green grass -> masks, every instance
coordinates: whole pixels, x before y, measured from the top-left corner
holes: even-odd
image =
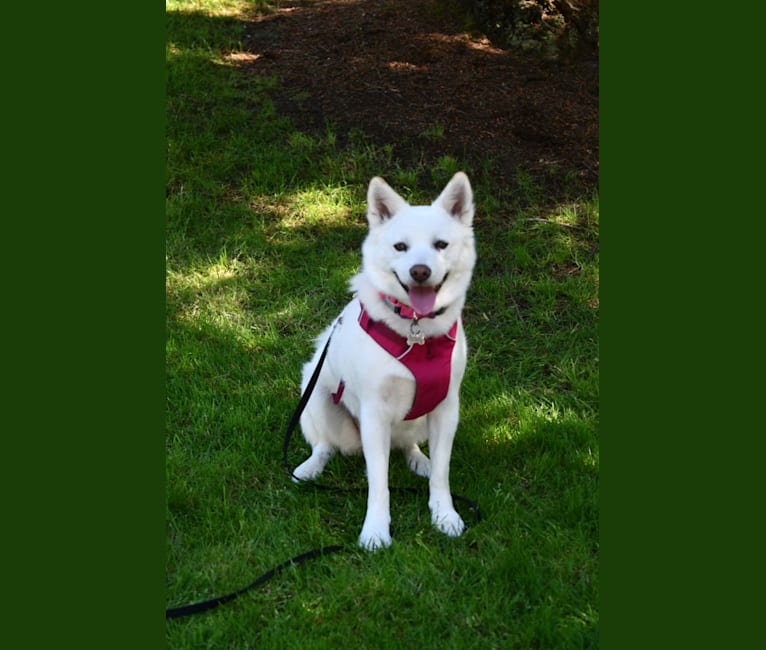
[[[341,149],[331,125],[321,136],[302,133],[276,113],[270,99],[280,80],[259,78],[236,64],[246,18],[267,4],[224,0],[217,2],[168,2],[167,93],[167,600],[170,607],[233,591],[290,557],[322,545],[349,543],[350,551],[286,571],[266,585],[210,613],[167,622],[167,643],[170,648],[497,647],[577,648],[598,646],[598,197],[576,193],[552,201],[522,169],[511,188],[494,183],[491,164],[451,158],[398,160],[391,146],[375,147],[359,132]],[[479,260],[464,316],[470,351],[451,473],[452,489],[480,503],[484,519],[454,540],[431,529],[426,495],[392,495],[393,547],[372,555],[353,548],[365,513],[365,495],[326,494],[290,484],[281,465],[282,432],[298,399],[300,367],[311,353],[312,340],[348,300],[346,284],[359,265],[366,186],[371,176],[381,174],[414,202],[431,201],[456,168],[469,172],[477,198],[476,232]],[[365,486],[362,458],[335,458],[322,478],[326,485]],[[391,467],[391,485],[424,486],[394,454]],[[309,449],[298,435],[291,448],[292,461],[300,461]],[[471,525],[471,512],[457,505]]]

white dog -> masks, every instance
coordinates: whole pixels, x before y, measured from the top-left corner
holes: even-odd
[[[359,539],[360,546],[372,550],[391,544],[388,472],[390,449],[402,448],[412,471],[429,479],[429,503],[433,524],[446,535],[459,536],[465,524],[454,508],[449,485],[449,467],[453,441],[459,418],[459,390],[466,364],[466,342],[460,317],[476,258],[472,225],[474,210],[472,189],[465,173],[457,172],[431,206],[411,206],[378,176],[370,181],[367,198],[368,234],[362,246],[363,269],[349,284],[355,295],[337,320],[317,339],[317,351],[303,369],[302,388],[304,392],[328,338],[332,337],[319,378],[300,421],[304,436],[313,449],[310,457],[294,470],[294,479],[307,480],[317,478],[337,449],[346,454],[363,451],[367,469],[368,499],[366,516]],[[430,460],[421,451],[418,444],[428,440]]]

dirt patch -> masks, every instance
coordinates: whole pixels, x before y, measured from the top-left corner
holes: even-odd
[[[278,77],[281,82],[273,97],[278,109],[304,130],[321,133],[329,121],[342,139],[357,128],[379,145],[395,145],[394,156],[403,161],[424,151],[429,156],[453,155],[476,165],[490,164],[494,173],[511,183],[520,167],[555,195],[576,180],[582,188],[595,188],[598,183],[598,60],[594,58],[565,62],[546,62],[532,56],[494,46],[485,36],[468,32],[465,19],[458,13],[444,9],[444,2],[396,0],[325,0],[280,2],[278,11],[250,23],[245,39],[246,48],[256,57],[250,65],[257,74]]]

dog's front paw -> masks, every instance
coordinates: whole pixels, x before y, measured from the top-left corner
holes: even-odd
[[[376,528],[372,526],[365,525],[362,530],[359,539],[359,546],[369,551],[375,551],[384,547],[390,547],[392,542],[388,527]]]
[[[465,525],[461,517],[453,508],[441,510],[437,507],[432,508],[432,523],[439,531],[451,537],[456,537],[461,535],[465,529]]]

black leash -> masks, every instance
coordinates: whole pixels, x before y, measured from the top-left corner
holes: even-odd
[[[249,585],[228,594],[192,604],[166,609],[166,619],[178,618],[210,610],[233,600],[242,594],[266,582],[289,567],[298,565],[316,558],[346,550],[346,546],[334,545],[312,550],[294,557],[261,575]],[[285,467],[291,478],[298,482],[306,483],[294,475],[288,459],[288,452],[293,433],[314,389],[326,356],[335,327],[333,327],[315,368],[286,429],[283,445],[283,458]],[[452,494],[452,498],[465,504],[473,511],[477,524],[482,520],[478,504],[460,495]],[[332,488],[313,482],[310,485],[317,489],[338,492],[362,492],[365,488],[350,489]],[[410,487],[390,487],[390,491],[404,492],[412,494],[421,494],[422,490]]]
[[[325,360],[335,327],[342,322],[340,317],[334,325],[328,337],[316,366],[294,412],[287,426],[283,443],[283,459],[284,465],[291,478],[297,482],[304,482],[293,474],[294,468],[289,464],[288,457],[288,452],[293,433],[297,427],[301,416],[313,392]],[[318,489],[326,489],[322,486],[317,484]]]
[[[266,582],[285,569],[322,556],[331,554],[342,550],[346,547],[336,545],[315,549],[297,556],[268,571],[247,586],[229,594],[200,602],[166,610],[166,619],[177,618],[206,611],[233,600],[242,594]]]
[[[336,545],[316,549],[299,555],[266,572],[247,586],[231,593],[204,601],[174,608],[166,609],[166,619],[178,618],[210,610],[233,600],[242,594],[254,588],[263,584],[288,567],[295,566],[307,561],[344,550],[343,546]],[[288,424],[285,435],[283,449],[285,465],[292,478],[300,480],[294,477],[292,469],[287,462],[290,440],[316,384],[321,369],[323,365],[332,335],[331,333],[323,349],[316,367],[298,404]]]

